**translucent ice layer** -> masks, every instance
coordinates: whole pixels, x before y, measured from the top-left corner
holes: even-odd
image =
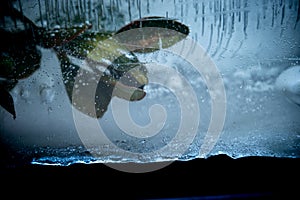
[[[149,0],[145,1],[125,1],[121,0],[99,1],[46,1],[20,1],[22,5],[22,12],[39,26],[48,28],[69,26],[73,23],[88,22],[93,25],[92,31],[102,31],[113,32],[133,20],[149,16],[160,16],[175,19],[189,27],[190,31],[188,39],[195,42],[203,50],[195,60],[200,63],[207,59],[208,72],[214,65],[219,74],[201,73],[189,61],[189,55],[197,55],[196,45],[187,47],[191,53],[187,55],[179,55],[167,50],[135,54],[141,63],[145,64],[150,75],[149,84],[145,85],[146,96],[140,101],[128,102],[116,97],[110,103],[103,117],[99,119],[89,118],[72,107],[65,89],[59,60],[53,50],[37,47],[42,53],[40,68],[27,78],[21,80],[9,91],[13,98],[17,117],[13,119],[10,113],[0,107],[0,134],[2,142],[16,151],[28,157],[36,164],[66,165],[77,163],[151,162],[195,159],[220,154],[226,154],[235,158],[247,156],[267,156],[300,158],[300,71],[299,67],[300,49],[299,1],[295,0],[286,1],[274,0],[261,1],[233,0],[185,1],[180,0],[168,1]],[[214,104],[219,98],[220,93],[207,83],[217,83],[222,81],[225,91],[225,118],[224,123],[216,116],[212,119]],[[209,129],[211,121],[218,119],[223,129],[214,137],[210,138],[214,130]],[[178,137],[178,131],[183,125],[187,132]],[[184,44],[189,44],[182,42],[180,48],[185,49]],[[7,23],[0,25],[7,29]],[[85,84],[84,80],[79,80],[81,84]],[[203,153],[205,148],[210,150]],[[182,102],[178,96],[183,97]]]

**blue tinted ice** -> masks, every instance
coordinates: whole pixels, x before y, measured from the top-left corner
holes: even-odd
[[[250,156],[300,157],[300,48],[299,0],[284,1],[276,0],[255,1],[237,0],[181,1],[183,0],[165,1],[152,0],[144,1],[132,1],[112,0],[101,3],[97,1],[65,1],[69,4],[58,1],[41,1],[41,5],[32,3],[32,1],[21,1],[24,14],[34,21],[39,26],[47,27],[62,26],[69,26],[77,19],[94,24],[93,31],[115,31],[131,21],[145,16],[163,16],[175,19],[190,27],[189,39],[201,46],[218,69],[226,92],[226,114],[223,128],[211,150],[206,154],[199,153],[204,144],[212,113],[212,98],[205,81],[207,77],[202,77],[192,65],[183,58],[164,50],[145,54],[135,53],[141,62],[152,64],[146,67],[155,66],[155,79],[164,80],[163,84],[150,83],[144,87],[147,94],[141,101],[122,103],[129,108],[127,113],[113,112],[119,102],[111,103],[103,117],[92,122],[100,125],[105,134],[100,136],[94,126],[90,125],[90,120],[73,110],[64,87],[59,61],[53,51],[39,47],[42,53],[41,66],[33,75],[20,81],[10,92],[14,99],[17,117],[14,121],[10,114],[0,107],[0,123],[1,139],[19,152],[25,152],[35,164],[69,165],[75,163],[116,162],[147,162],[181,160],[188,160],[220,154],[226,154],[234,158]],[[191,118],[185,121],[191,125],[198,108],[200,115],[199,124],[192,142],[185,136],[176,137],[182,115],[180,101],[171,89],[185,90],[189,84],[198,103],[183,100],[190,114]],[[117,117],[119,121],[115,121],[115,113],[130,118],[135,126],[143,127],[153,125],[152,132],[136,132],[131,126],[126,127],[128,121]],[[78,121],[82,116],[81,133],[78,133]],[[193,99],[192,92],[184,95],[185,99]],[[160,69],[159,66],[171,67],[171,71]],[[57,10],[50,7],[58,3]],[[171,144],[165,151],[158,151]],[[191,45],[190,52],[196,49]],[[212,76],[207,78],[211,80],[217,77]],[[79,116],[74,122],[74,115]],[[81,135],[86,130],[86,137]],[[83,3],[76,7],[77,2]],[[193,132],[192,128],[186,134]],[[186,151],[176,151],[182,148]]]

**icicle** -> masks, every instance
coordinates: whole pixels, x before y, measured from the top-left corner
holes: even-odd
[[[147,9],[145,10],[147,10],[147,14],[151,13],[150,12],[150,4],[149,0],[147,0],[147,6],[146,4]]]
[[[205,23],[205,6],[203,1],[202,3],[202,30],[201,35],[203,36],[204,35]]]
[[[296,27],[299,21],[300,17],[300,2],[298,2],[298,8],[296,21],[294,27],[295,30],[296,28]]]
[[[142,18],[141,9],[142,9],[141,5],[141,1],[139,0],[137,0],[138,11],[139,13],[139,18]]]
[[[247,0],[245,0],[244,5],[244,9],[243,7],[244,11],[244,17],[243,15],[244,21],[244,25],[243,32],[244,30],[245,40],[247,36],[247,32],[248,20],[248,12],[246,8],[248,7],[248,3]]]
[[[260,27],[260,13],[258,11],[257,16],[257,22],[256,29],[258,30]]]
[[[285,5],[284,3],[282,7],[281,20],[281,25],[283,25],[283,23],[285,16]]]
[[[56,12],[55,13],[55,22],[57,26],[59,24],[59,20],[60,14],[59,16],[60,11],[59,8],[60,10],[58,0],[55,0],[55,4],[54,2]]]
[[[49,12],[49,0],[45,0],[45,9],[46,17],[47,29],[51,28],[49,26],[50,19]]]
[[[275,7],[273,2],[272,9],[272,21],[271,26],[274,27],[275,13]]]
[[[42,10],[41,4],[40,0],[38,0],[39,10],[40,19],[41,23],[41,27],[44,27],[43,19]]]
[[[209,44],[206,51],[208,53],[210,50],[212,42],[213,34],[213,27],[214,27],[212,23],[211,26],[210,35]]]
[[[128,9],[129,17],[129,21],[132,21],[131,6],[130,1],[128,1]]]

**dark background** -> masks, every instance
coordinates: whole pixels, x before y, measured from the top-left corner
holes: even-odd
[[[10,197],[22,195],[22,197],[54,198],[63,197],[71,198],[82,196],[86,198],[107,199],[166,199],[170,198],[185,199],[295,199],[299,198],[299,180],[300,159],[296,158],[252,157],[233,159],[225,155],[212,156],[206,159],[197,159],[189,161],[182,161],[174,162],[166,167],[156,171],[145,173],[128,173],[115,170],[103,164],[75,164],[68,166],[59,166],[33,165],[22,155],[17,155],[2,145],[1,154],[1,176],[2,194],[8,194]]]

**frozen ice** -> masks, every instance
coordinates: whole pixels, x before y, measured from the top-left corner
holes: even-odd
[[[300,157],[300,59],[299,48],[300,44],[299,1],[262,1],[258,0],[250,1],[245,0],[195,1],[182,0],[166,1],[137,1],[126,1],[118,0],[108,1],[104,0],[101,6],[98,1],[92,1],[91,7],[100,12],[85,11],[75,5],[69,5],[75,12],[61,12],[61,17],[68,20],[67,25],[71,25],[77,11],[83,22],[87,21],[94,25],[92,30],[101,31],[105,30],[114,31],[133,20],[146,16],[167,16],[188,25],[191,31],[189,37],[201,45],[220,71],[225,86],[226,96],[226,118],[223,130],[215,146],[206,157],[223,153],[235,158],[249,156]],[[102,118],[96,121],[107,134],[99,138],[96,131],[87,124],[81,129],[95,132],[85,139],[88,145],[84,146],[74,122],[74,112],[65,90],[58,59],[52,50],[41,49],[43,55],[40,69],[28,78],[20,81],[12,91],[16,104],[17,117],[14,121],[6,111],[0,107],[0,130],[2,139],[17,150],[30,155],[33,159],[33,163],[67,165],[80,162],[90,163],[101,162],[150,162],[168,160],[187,160],[202,157],[199,153],[211,120],[212,100],[204,78],[185,60],[165,50],[147,54],[137,54],[140,61],[170,67],[178,72],[190,83],[198,100],[200,117],[197,135],[183,154],[177,153],[184,143],[189,142],[187,137],[176,138],[177,131],[180,126],[181,112],[178,100],[170,88],[157,84],[151,83],[144,88],[147,94],[143,100],[128,103],[130,118],[141,127],[151,124],[150,107],[156,104],[162,105],[167,114],[164,125],[158,134],[145,133],[146,138],[133,137],[134,133],[126,134],[114,120],[111,104]],[[41,26],[54,27],[60,20],[55,19],[55,13],[44,13],[44,18],[40,20],[39,11],[27,4],[30,1],[22,1],[23,12]],[[183,87],[182,80],[161,70],[156,76],[172,87],[179,89]],[[77,64],[88,69],[88,62],[75,60]],[[54,12],[55,9],[46,8],[42,5],[42,12]],[[78,114],[84,122],[90,122],[91,118]],[[151,153],[163,148],[170,144],[167,149],[156,154]],[[61,1],[52,1],[54,5]],[[111,2],[115,7],[111,10]]]
[[[50,104],[53,100],[55,96],[55,91],[52,90],[52,88],[46,85],[42,85],[40,88],[40,92],[41,98],[42,103],[45,103]]]
[[[300,66],[292,66],[294,67],[290,67],[283,71],[278,77],[276,81],[276,85],[278,90],[279,90],[291,101],[299,105],[300,107]]]

